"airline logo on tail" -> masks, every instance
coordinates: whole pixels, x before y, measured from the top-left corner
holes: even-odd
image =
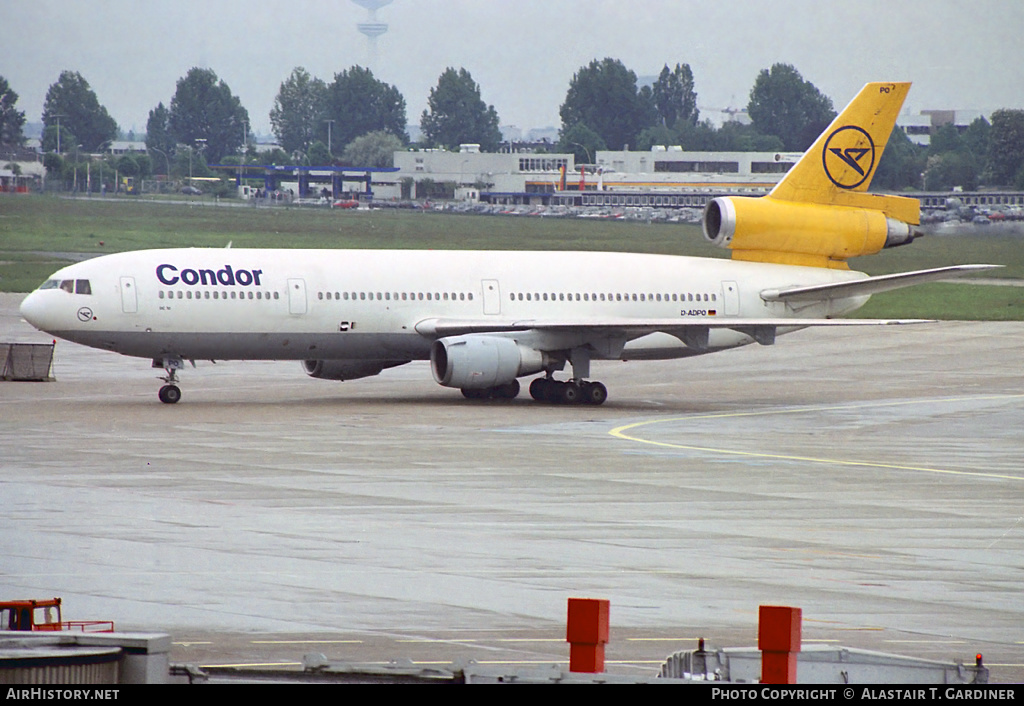
[[[876,151],[872,137],[863,129],[853,124],[838,128],[829,134],[822,151],[822,156],[824,171],[829,180],[838,187],[844,189],[855,189],[867,180],[875,165]]]
[[[844,205],[842,195],[837,202],[837,193],[865,192],[870,184],[894,126],[897,116],[910,87],[909,83],[878,83],[868,83],[819,137],[802,158],[776,186],[771,193],[771,197],[786,201]]]

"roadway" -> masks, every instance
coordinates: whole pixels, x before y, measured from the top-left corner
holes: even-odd
[[[994,681],[1024,680],[1024,603],[1020,589],[1024,551],[1024,323],[947,323],[916,326],[803,331],[780,338],[774,348],[753,347],[685,361],[594,364],[594,377],[608,384],[610,400],[600,408],[537,405],[528,399],[476,403],[433,383],[426,363],[415,363],[366,380],[340,383],[308,379],[296,363],[202,363],[183,372],[181,404],[159,404],[157,373],[147,363],[58,341],[54,383],[0,383],[0,597],[63,597],[66,619],[115,619],[119,629],[168,631],[176,642],[172,659],[200,664],[294,664],[307,652],[322,652],[332,660],[370,662],[402,657],[425,662],[549,663],[568,660],[563,625],[568,596],[611,599],[610,672],[651,671],[672,650],[693,648],[698,635],[718,646],[754,645],[758,604],[801,606],[805,639],[945,660],[984,654]],[[0,295],[0,342],[49,341],[17,316],[18,295]]]

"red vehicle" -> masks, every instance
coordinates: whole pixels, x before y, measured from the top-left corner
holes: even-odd
[[[25,631],[58,631],[103,632],[110,633],[114,632],[114,621],[62,621],[61,612],[61,598],[14,601],[0,601],[0,630]]]

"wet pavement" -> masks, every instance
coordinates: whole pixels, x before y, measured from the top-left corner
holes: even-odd
[[[472,402],[432,381],[427,363],[414,363],[366,380],[338,383],[307,378],[298,363],[198,363],[182,372],[183,402],[165,406],[157,401],[158,373],[146,362],[58,341],[54,383],[0,383],[0,595],[13,598],[63,597],[66,619],[114,619],[120,629],[169,631],[177,644],[172,659],[197,663],[297,663],[306,651],[350,661],[474,659],[500,663],[565,662],[565,600],[571,596],[609,598],[611,614],[610,670],[652,670],[669,651],[693,648],[699,635],[721,646],[755,645],[758,604],[801,606],[806,639],[947,660],[984,654],[995,681],[1024,679],[1024,364],[1024,323],[950,323],[913,326],[804,331],[781,337],[774,347],[752,347],[684,361],[595,363],[593,373],[609,387],[609,400],[602,408],[537,405],[525,395],[514,401]],[[50,341],[17,316],[18,295],[0,295],[0,342]]]

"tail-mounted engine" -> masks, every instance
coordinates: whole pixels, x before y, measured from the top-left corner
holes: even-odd
[[[709,202],[704,210],[703,229],[705,238],[716,245],[733,250],[733,259],[846,269],[846,258],[877,253],[880,249],[912,242],[914,235],[909,224],[890,217],[881,209],[783,201],[766,196],[761,198],[739,197],[718,197]],[[900,197],[874,197],[885,200]]]

